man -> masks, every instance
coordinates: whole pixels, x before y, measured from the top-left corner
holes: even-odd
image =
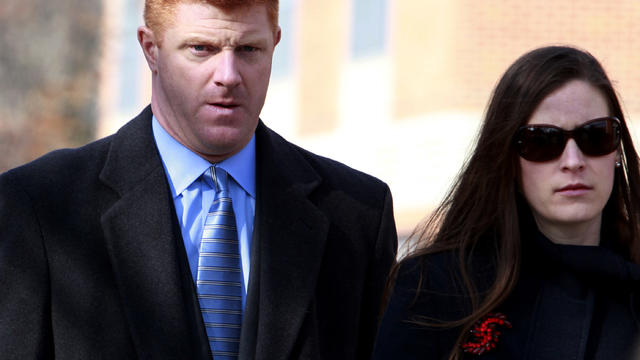
[[[219,359],[368,359],[376,332],[378,310],[387,272],[395,256],[396,236],[389,190],[385,183],[336,162],[312,154],[288,142],[269,129],[258,119],[268,86],[273,51],[281,36],[277,21],[277,1],[188,1],[146,0],[144,25],[137,36],[152,73],[152,105],[113,135],[78,149],[58,151],[0,176],[0,344],[3,358],[142,358]]]

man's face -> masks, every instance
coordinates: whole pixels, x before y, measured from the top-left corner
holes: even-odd
[[[142,46],[153,73],[152,96],[153,113],[161,124],[174,138],[193,151],[212,162],[218,162],[238,152],[249,142],[256,128],[268,87],[274,48],[280,38],[280,29],[275,30],[268,20],[266,6],[256,5],[229,10],[224,10],[211,5],[182,3],[176,6],[174,22],[167,27],[161,39],[155,38],[149,29],[141,28],[138,34]],[[145,44],[145,37],[155,39]]]

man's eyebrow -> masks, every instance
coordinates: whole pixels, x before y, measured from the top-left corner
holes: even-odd
[[[261,33],[257,31],[253,32],[247,32],[238,37],[231,38],[233,45],[258,44],[262,44],[269,41],[268,37]],[[213,35],[194,33],[192,34],[187,34],[184,38],[182,42],[191,44],[194,43],[202,43],[206,44],[217,45],[227,40],[223,41],[220,37],[212,34]]]
[[[219,42],[217,38],[213,37],[198,35],[188,35],[190,36],[186,36],[183,40],[183,43],[204,43],[211,44]]]

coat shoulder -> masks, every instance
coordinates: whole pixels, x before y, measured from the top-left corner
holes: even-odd
[[[459,328],[433,326],[429,325],[446,321],[456,320],[464,316],[461,306],[462,294],[452,283],[451,279],[455,272],[456,258],[454,252],[441,252],[425,256],[411,257],[400,262],[393,289],[379,328],[373,359],[412,359],[421,358],[446,359],[458,335]]]
[[[387,184],[374,176],[353,168],[338,161],[322,156],[313,153],[302,148],[296,146],[298,150],[316,170],[320,174],[326,179],[332,183],[356,189],[363,187],[379,189],[386,188]]]
[[[362,171],[353,168],[338,161],[314,153],[288,141],[278,134],[261,123],[257,131],[259,143],[265,144],[271,149],[276,149],[279,154],[278,161],[289,162],[287,165],[296,166],[303,162],[321,177],[325,186],[337,189],[353,194],[357,194],[361,193],[370,195],[376,192],[388,192],[388,185],[379,179]]]
[[[110,136],[77,148],[59,149],[46,154],[32,161],[8,171],[0,175],[0,180],[2,184],[18,186],[28,191],[33,191],[40,189],[47,191],[56,191],[55,187],[59,187],[63,190],[67,187],[87,180],[86,177],[89,173],[94,179],[98,175],[107,155],[112,136]]]
[[[152,146],[151,119],[151,111],[148,106],[134,119],[123,126],[117,133],[94,141],[80,147],[74,148],[59,149],[46,154],[28,163],[10,170],[0,175],[1,183],[10,184],[17,184],[28,192],[47,191],[45,192],[57,191],[68,192],[70,187],[81,188],[96,184],[111,151],[115,147],[123,147],[122,152],[141,152],[141,149],[133,148],[124,148],[121,143],[132,143],[147,147]]]

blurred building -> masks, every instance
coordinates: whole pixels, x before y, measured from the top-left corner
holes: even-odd
[[[640,115],[640,68],[636,66],[640,57],[639,23],[640,3],[632,0],[594,1],[557,0],[551,3],[534,0],[447,0],[281,0],[280,22],[283,32],[282,42],[277,46],[270,89],[261,118],[271,127],[292,141],[314,152],[337,159],[351,166],[379,177],[391,186],[399,231],[405,235],[440,201],[463,162],[470,147],[492,89],[504,70],[521,54],[536,47],[553,44],[571,44],[588,50],[600,59],[617,86],[631,121]],[[136,39],[136,27],[142,23],[142,0],[110,0],[104,2],[104,30],[99,102],[100,114],[96,137],[111,133],[141,110],[150,100],[149,72]]]
[[[54,2],[39,0],[1,0],[0,5],[0,155],[0,172],[24,163],[56,148],[81,145],[93,139],[97,122],[98,60],[100,56],[102,8],[102,0],[59,0]]]

